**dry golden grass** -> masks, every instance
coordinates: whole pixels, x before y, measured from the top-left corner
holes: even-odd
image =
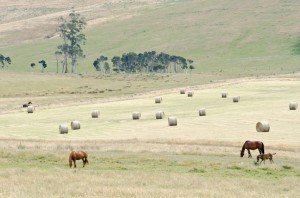
[[[260,180],[259,183],[256,179],[230,178],[224,179],[217,177],[206,178],[198,175],[182,174],[174,174],[134,172],[135,173],[121,172],[95,172],[83,170],[74,171],[56,170],[51,174],[45,171],[37,170],[32,169],[28,171],[16,170],[12,170],[5,172],[0,171],[0,182],[2,189],[1,196],[9,198],[16,197],[58,197],[89,197],[87,198],[96,197],[237,197],[235,198],[244,197],[296,197],[299,192],[298,183],[300,179],[290,178],[279,180]]]
[[[88,197],[224,197],[243,197],[247,196],[262,197],[295,197],[299,192],[298,184],[299,180],[299,158],[295,159],[290,156],[282,156],[283,152],[274,159],[275,163],[257,166],[253,163],[254,159],[240,158],[236,147],[224,142],[204,142],[156,141],[142,141],[138,140],[116,141],[57,141],[1,140],[0,157],[0,171],[1,197]],[[83,169],[81,160],[77,162],[78,169],[69,169],[67,162],[70,149],[83,149],[89,151],[89,164]],[[268,192],[264,191],[267,187]]]

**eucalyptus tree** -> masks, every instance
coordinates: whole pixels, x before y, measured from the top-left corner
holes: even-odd
[[[118,73],[122,70],[120,70],[121,63],[122,65],[121,58],[118,56],[114,56],[111,60],[111,61],[113,64],[113,71],[116,71],[114,72]]]
[[[103,67],[104,67],[105,74],[106,73],[110,73],[110,67],[108,62],[105,62]]]
[[[85,34],[82,33],[86,26],[86,23],[85,18],[81,17],[80,14],[77,13],[73,10],[66,18],[62,17],[61,16],[58,20],[58,27],[57,31],[59,35],[63,40],[62,44],[56,47],[62,52],[62,53],[64,57],[64,62],[63,62],[65,69],[64,73],[68,73],[68,66],[69,60],[70,58],[72,69],[72,73],[76,72],[75,71],[76,63],[78,62],[78,58],[81,57],[85,58],[85,56],[81,47],[81,45],[85,45],[85,43],[86,39]]]
[[[45,60],[40,60],[42,61],[37,62],[41,64],[42,68],[41,72],[44,72],[44,69],[47,68],[47,64]]]
[[[5,64],[8,63],[6,64],[11,64],[11,62],[12,62],[10,57],[5,57],[4,55],[0,54],[0,62],[2,65],[2,69],[6,66],[9,66],[7,65]]]
[[[187,59],[188,69],[190,69],[191,72],[194,68],[195,69],[196,68],[192,65],[194,61],[190,59]]]
[[[96,70],[97,71],[101,71],[101,64],[103,63],[104,64],[108,62],[105,62],[109,59],[108,58],[102,55],[100,57],[96,59],[93,63],[93,65]],[[104,70],[106,71],[105,67]]]
[[[64,70],[64,61],[60,60],[62,59],[62,52],[61,51],[57,51],[54,53],[55,55],[57,67],[57,74],[58,72],[59,64],[61,61],[62,65],[62,73]]]

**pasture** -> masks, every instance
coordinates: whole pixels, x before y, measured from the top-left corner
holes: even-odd
[[[13,108],[9,111],[2,111],[0,116],[1,160],[0,182],[3,187],[0,192],[0,196],[9,197],[62,197],[197,197],[201,196],[216,197],[224,196],[231,197],[252,196],[273,197],[295,197],[299,192],[298,186],[300,174],[299,170],[300,156],[298,152],[300,136],[298,131],[300,115],[299,110],[289,111],[289,102],[300,100],[300,82],[297,74],[284,76],[259,78],[247,78],[217,81],[209,84],[154,90],[127,95],[114,95],[102,98],[95,94],[96,98],[88,100],[84,93],[74,93],[74,98],[69,97],[63,105],[55,99],[64,95],[57,94],[40,96],[36,94],[32,99],[34,104],[36,98],[39,102],[34,113],[28,114],[25,109]],[[252,151],[253,159],[240,158],[239,153],[242,145],[246,139],[263,141],[265,145],[265,152],[277,152],[273,164],[266,163],[258,166],[255,162],[258,151]],[[82,161],[78,161],[76,170],[68,168],[68,153],[72,150],[88,150],[90,164],[82,169]],[[266,119],[270,124],[270,132],[256,132],[255,127],[256,123]],[[58,126],[65,122],[69,127],[69,134],[59,134]],[[167,121],[168,116],[177,116],[178,126],[169,127]],[[74,120],[79,120],[81,125],[80,130],[71,130],[70,122]],[[155,120],[155,113],[160,110],[165,111],[165,119]],[[189,97],[185,94],[179,94],[180,88],[194,91],[193,97]],[[133,120],[131,114],[136,111],[141,112],[141,119]],[[100,118],[91,118],[92,110],[100,110]],[[199,108],[206,108],[206,116],[199,116]],[[240,101],[234,104],[232,100],[232,96],[240,96]],[[154,103],[157,96],[162,96],[162,103]],[[16,101],[29,97],[24,92]],[[221,98],[221,92],[228,92],[227,98]],[[12,99],[4,101],[12,103]],[[16,86],[11,86],[13,92]],[[270,190],[265,192],[264,187]],[[82,100],[77,100],[82,96]]]
[[[290,101],[300,103],[299,40],[299,0],[252,1],[182,0],[64,0],[41,1],[18,0],[14,1],[0,0],[0,53],[11,58],[13,63],[0,70],[0,197],[11,198],[21,197],[25,198],[46,197],[60,198],[93,197],[288,197],[298,197],[300,193],[299,183],[300,179],[300,110],[289,110]],[[195,71],[177,74],[121,74],[96,72],[91,63],[101,55],[111,57],[128,52],[143,52],[152,50],[185,57],[194,60]],[[84,32],[88,40],[83,48],[86,58],[79,60],[75,74],[56,73],[56,61],[54,53],[61,41],[55,32],[58,17],[67,15],[72,8],[87,19],[87,28]],[[258,140],[264,142],[266,153],[276,153],[273,163],[257,164],[256,158],[258,151],[251,151],[253,158],[240,157],[240,151],[245,140]],[[69,169],[68,158],[72,150],[87,150],[89,163],[84,169],[81,161],[77,161],[77,169]],[[270,124],[270,132],[256,132],[256,123],[266,121]],[[46,60],[48,66],[43,73],[39,64],[32,69],[31,64],[42,59]],[[31,114],[21,106],[31,100],[36,110]],[[68,134],[60,134],[58,127],[62,124],[68,126]],[[168,126],[169,116],[176,117],[178,126]],[[81,129],[71,130],[71,121],[79,121]],[[141,112],[140,119],[132,120],[132,112]],[[165,113],[164,119],[156,119],[155,114],[161,111]],[[92,111],[100,111],[99,118],[91,118]],[[199,109],[205,109],[205,116],[199,116]],[[155,103],[155,97],[162,97],[161,103]],[[193,91],[193,97],[187,97],[188,91]],[[186,94],[179,94],[180,89],[186,89]],[[223,92],[228,93],[227,98],[220,97]],[[239,102],[233,102],[234,95],[238,97]]]
[[[226,0],[221,2],[217,0],[206,1],[196,0],[181,0],[177,1],[169,0],[135,0],[131,1],[119,0],[85,0],[79,1],[63,0],[55,0],[46,3],[42,0],[13,2],[6,0],[2,0],[4,6],[0,7],[0,34],[0,45],[2,53],[12,58],[11,70],[24,72],[30,70],[30,63],[44,59],[49,64],[45,72],[56,72],[56,63],[54,52],[61,41],[55,33],[58,17],[67,15],[72,6],[87,19],[88,27],[85,32],[87,39],[86,45],[83,47],[86,58],[79,61],[76,72],[96,72],[91,63],[101,55],[108,56],[110,60],[115,55],[120,56],[124,53],[131,52],[157,51],[182,56],[194,60],[195,72],[233,77],[281,74],[285,74],[299,71],[299,30],[299,20],[293,20],[299,18],[299,0],[290,0],[284,1],[280,0],[266,1],[254,0],[250,2]],[[40,72],[42,67],[38,65],[33,71]]]

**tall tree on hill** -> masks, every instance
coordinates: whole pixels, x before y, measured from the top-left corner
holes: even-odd
[[[5,57],[4,55],[0,54],[0,62],[2,65],[2,69],[6,66],[6,62],[8,64],[11,64],[11,58],[9,57]]]
[[[72,73],[76,72],[75,71],[76,64],[78,60],[79,56],[84,58],[85,56],[81,47],[81,45],[85,45],[86,38],[84,33],[83,35],[82,31],[86,28],[86,20],[73,10],[68,16],[67,18],[61,17],[59,18],[58,23],[58,27],[57,31],[59,35],[63,40],[63,43],[57,47],[62,53],[64,57],[63,65],[65,70],[66,71],[63,72],[68,73],[68,59],[70,59],[72,67]]]
[[[57,67],[57,72],[58,74],[59,62],[60,62],[64,63],[65,62],[61,60],[62,56],[62,52],[61,51],[57,51],[54,53],[55,55]],[[63,73],[64,68],[64,64],[63,63],[62,71]]]

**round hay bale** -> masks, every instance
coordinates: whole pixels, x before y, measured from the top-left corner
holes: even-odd
[[[67,124],[60,124],[59,126],[59,130],[60,134],[67,134],[68,132],[68,128]]]
[[[199,116],[206,116],[206,112],[205,108],[201,108],[199,111]]]
[[[290,102],[289,107],[290,110],[295,110],[299,107],[298,106],[297,102]]]
[[[185,89],[180,89],[180,94],[185,94]]]
[[[224,92],[221,94],[222,98],[227,98],[227,94],[228,93]]]
[[[163,111],[158,111],[160,112],[156,112],[156,119],[163,119],[165,115]]]
[[[132,116],[133,120],[137,120],[141,118],[141,113],[139,112],[133,112]]]
[[[100,111],[96,110],[94,110],[94,112],[93,110],[91,114],[92,118],[98,118],[100,114]]]
[[[240,96],[234,96],[233,98],[233,102],[236,103],[240,101]]]
[[[33,113],[35,109],[34,106],[30,105],[27,107],[27,113]]]
[[[188,95],[187,93],[188,97],[192,97],[194,93],[193,91],[188,91]]]
[[[168,117],[168,122],[169,126],[177,126],[177,118],[175,117]]]
[[[71,124],[71,129],[73,130],[77,130],[81,128],[80,123],[79,121],[72,121]]]
[[[270,128],[270,126],[268,122],[266,121],[261,121],[263,122],[259,122],[256,124],[256,128],[257,132],[269,132]]]
[[[162,101],[162,97],[156,97],[155,99],[155,103],[161,103]]]

